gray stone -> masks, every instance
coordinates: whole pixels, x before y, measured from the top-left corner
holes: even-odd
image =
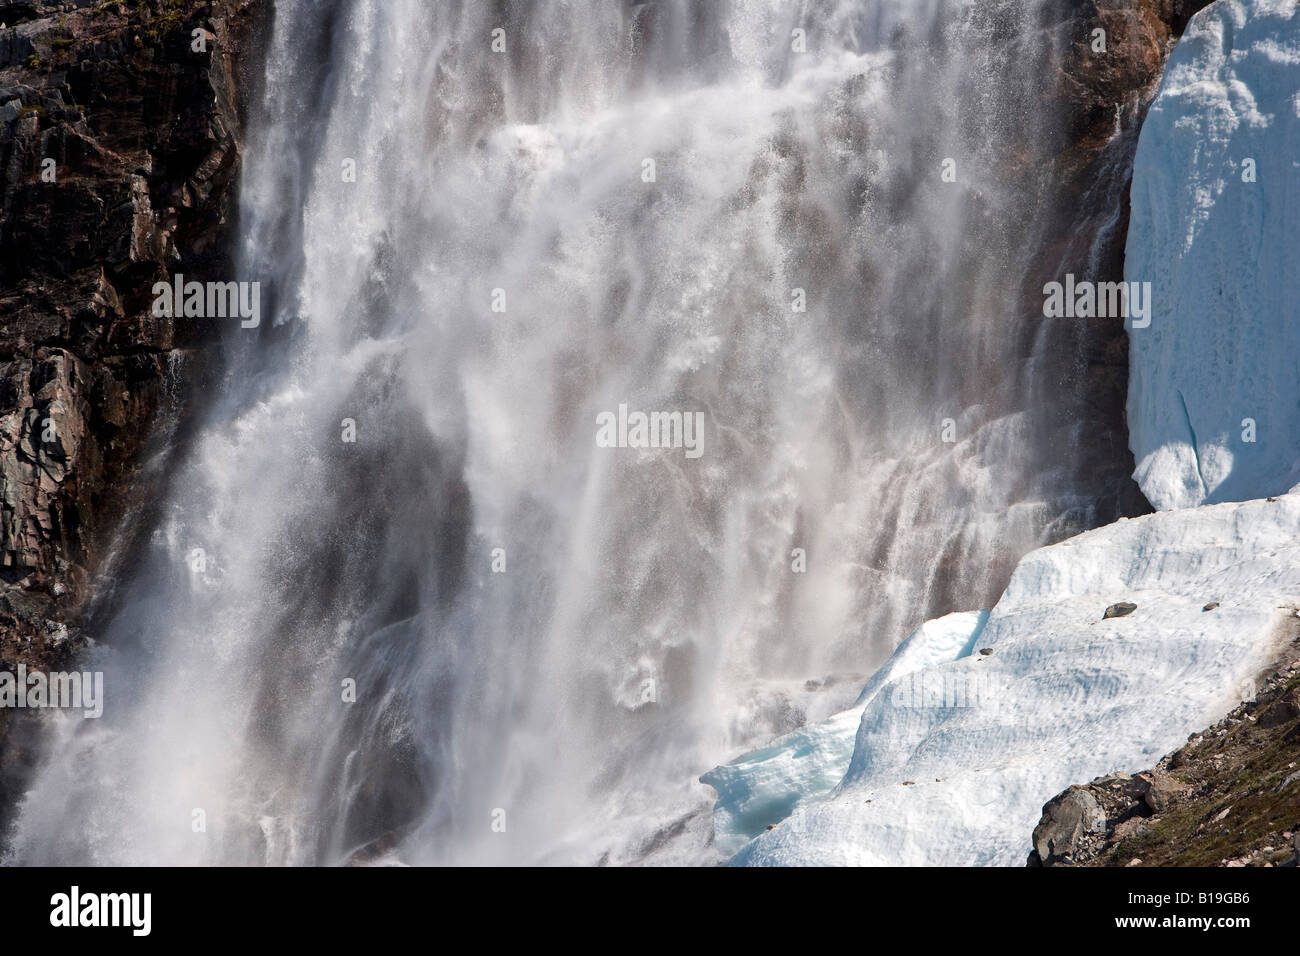
[[[1075,856],[1080,842],[1086,834],[1104,832],[1106,817],[1096,800],[1088,790],[1075,786],[1044,805],[1042,817],[1033,834],[1033,843],[1041,861],[1047,865]]]
[[[1152,776],[1151,782],[1144,795],[1144,800],[1153,813],[1160,813],[1166,811],[1183,791],[1183,786],[1167,774],[1157,773]]]
[[[1258,718],[1257,725],[1262,728],[1269,728],[1278,727],[1291,722],[1300,716],[1300,688],[1293,688],[1265,710]]]

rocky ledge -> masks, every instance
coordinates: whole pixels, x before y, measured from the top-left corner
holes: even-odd
[[[1163,758],[1153,769],[1133,775],[1114,773],[1066,790],[1047,803],[1034,834],[1029,866],[1296,866],[1300,861],[1300,641],[1290,643],[1271,671],[1242,692],[1247,699],[1214,726],[1190,737],[1186,745]]]

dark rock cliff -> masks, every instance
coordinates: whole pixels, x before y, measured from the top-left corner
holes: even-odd
[[[0,517],[0,657],[9,663],[47,660],[86,600],[88,579],[99,568],[120,519],[145,491],[135,482],[147,441],[166,438],[186,413],[197,377],[211,367],[202,361],[205,326],[151,316],[152,285],[178,271],[200,278],[229,278],[228,239],[234,211],[234,180],[239,164],[243,82],[237,53],[248,50],[260,0],[172,0],[56,3],[0,2],[0,169],[4,174],[0,204]],[[193,50],[196,29],[202,29],[205,51]]]
[[[1042,314],[1044,283],[1062,280],[1067,273],[1095,282],[1122,281],[1129,214],[1129,190],[1139,131],[1159,84],[1168,57],[1190,18],[1211,0],[1055,0],[1044,7],[1044,28],[1055,37],[1053,61],[1042,64],[1044,109],[1057,120],[1052,132],[1056,143],[1047,174],[1057,193],[1042,235],[1041,269],[1030,276],[1023,294],[1025,314]],[[1127,445],[1126,410],[1128,375],[1128,340],[1120,317],[1087,320],[1046,319],[1023,334],[1051,336],[1048,358],[1056,366],[1039,380],[1045,382],[1039,405],[1060,410],[1053,432],[1037,436],[1043,447],[1068,452],[1074,461],[1062,464],[1079,472],[1078,486],[1096,502],[1092,525],[1152,510],[1131,478],[1134,462]],[[1103,47],[1095,31],[1104,30]]]
[[[147,500],[203,380],[217,371],[210,327],[151,316],[152,284],[178,272],[201,280],[233,278],[229,255],[245,102],[262,68],[257,54],[267,17],[265,0],[0,0],[0,390],[0,666],[56,667],[74,660],[84,641],[79,631],[94,576],[104,570],[116,541],[131,538],[126,516]],[[29,756],[7,729],[8,711],[0,711],[0,807],[6,806]]]

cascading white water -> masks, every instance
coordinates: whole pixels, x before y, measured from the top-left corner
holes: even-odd
[[[109,702],[103,720],[67,722],[21,813],[12,858],[29,863],[339,863],[364,853],[414,863],[713,861],[702,770],[852,699],[858,686],[812,679],[866,673],[921,619],[990,602],[1018,556],[1086,520],[1068,476],[1034,438],[1035,361],[1016,317],[1042,197],[1005,179],[1039,144],[1037,0],[889,0],[578,3],[281,0],[243,185],[244,269],[275,297],[274,328],[228,330],[231,375],[173,484],[162,522],[97,631]],[[630,409],[703,413],[703,453],[597,447],[597,414]],[[944,159],[956,159],[956,183],[942,181]],[[356,443],[342,441],[343,419],[355,420]]]

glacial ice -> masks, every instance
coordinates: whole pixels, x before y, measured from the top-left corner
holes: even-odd
[[[866,685],[853,706],[822,721],[809,724],[702,776],[701,781],[715,788],[719,797],[714,810],[715,846],[723,853],[732,854],[765,828],[788,817],[797,804],[830,791],[842,780],[853,753],[855,736],[864,708],[886,683],[926,668],[970,655],[988,616],[988,611],[954,613],[925,623],[910,634]]]
[[[1143,770],[1251,694],[1251,681],[1295,627],[1300,590],[1300,494],[1268,500],[1220,504],[1126,519],[1027,555],[997,605],[962,647],[957,621],[970,628],[970,616],[952,615],[917,630],[860,697],[861,717],[847,770],[833,790],[826,785],[845,748],[845,730],[857,708],[798,732],[705,776],[720,792],[714,820],[721,850],[788,805],[791,816],[741,847],[732,863],[755,865],[1016,865],[1024,862],[1043,803],[1067,786],[1110,772]],[[896,692],[920,676],[939,683],[978,677],[986,691],[974,706],[944,706]],[[1105,607],[1125,599],[1138,605],[1132,615],[1103,620]],[[952,623],[943,652],[936,631]],[[970,654],[975,643],[992,654]]]
[[[1295,256],[1300,245],[1300,216],[1296,215],[1300,169],[1300,7],[1292,0],[1219,0],[1195,15],[1170,59],[1158,94],[1142,129],[1135,160],[1125,279],[1153,282],[1153,308],[1149,328],[1129,328],[1131,372],[1127,411],[1137,480],[1152,505],[1164,509],[1277,495],[1300,482],[1300,273]]]

